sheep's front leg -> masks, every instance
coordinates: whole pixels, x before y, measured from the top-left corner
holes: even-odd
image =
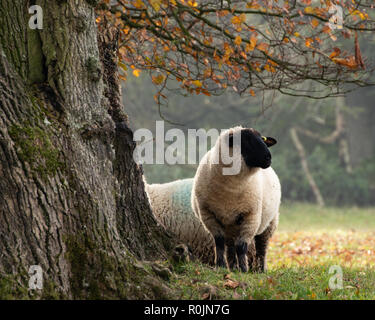
[[[223,227],[213,212],[206,208],[200,210],[200,213],[202,221],[214,238],[215,244],[215,263],[217,267],[221,267],[225,268],[227,267],[225,257],[225,240]]]
[[[256,256],[256,267],[255,271],[260,272],[265,272],[267,269],[266,258],[269,241],[273,234],[276,229],[278,223],[279,222],[275,219],[271,221],[270,225],[266,228],[264,232],[259,235],[255,236]]]
[[[240,234],[236,241],[236,245],[235,245],[238,262],[239,267],[242,272],[246,272],[249,270],[248,261],[248,251],[249,247],[252,243],[257,230],[258,230],[260,223],[260,216],[254,215],[248,215],[241,226]]]
[[[248,270],[248,262],[247,255],[248,247],[248,243],[244,241],[239,241],[236,245],[236,252],[238,260],[238,264],[241,271],[243,272],[247,272]]]

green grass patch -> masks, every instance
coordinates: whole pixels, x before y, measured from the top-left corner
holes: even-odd
[[[287,231],[314,230],[357,230],[368,231],[375,230],[375,207],[366,208],[350,207],[337,208],[335,207],[324,207],[322,208],[316,205],[301,203],[290,203],[281,206],[279,227],[278,230]]]
[[[359,268],[342,268],[343,274],[342,289],[330,289],[329,284],[330,278],[335,275],[335,270],[329,273],[331,266],[335,265],[335,261],[327,261],[324,265],[279,267],[272,266],[268,272],[262,274],[233,272],[229,273],[223,269],[218,271],[198,263],[190,263],[180,267],[179,272],[175,274],[172,280],[172,287],[181,290],[181,299],[243,299],[247,300],[258,299],[276,299],[280,300],[289,299],[301,299],[305,300],[318,299],[328,300],[333,299],[375,299],[375,269],[363,270]],[[228,285],[228,276],[233,287]]]

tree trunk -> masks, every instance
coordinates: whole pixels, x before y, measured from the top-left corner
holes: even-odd
[[[73,298],[165,298],[167,293],[159,289],[164,286],[143,268],[137,260],[165,259],[173,241],[157,224],[152,214],[144,189],[141,168],[134,163],[132,156],[134,144],[126,117],[122,110],[116,74],[116,40],[109,29],[98,40],[93,4],[97,1],[70,0],[62,1],[35,1],[43,10],[43,30],[28,29],[28,7],[35,3],[25,1],[3,0],[0,5],[0,148],[0,298],[48,297]],[[29,268],[32,264],[42,267],[44,280],[43,291],[28,292]]]

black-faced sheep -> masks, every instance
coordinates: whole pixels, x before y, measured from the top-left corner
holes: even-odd
[[[281,189],[278,177],[271,167],[271,154],[268,148],[275,144],[276,140],[270,137],[262,137],[256,130],[249,128],[235,127],[222,133],[214,146],[202,159],[195,176],[192,192],[192,206],[194,211],[214,238],[216,250],[216,266],[221,267],[226,267],[225,252],[227,246],[227,261],[231,269],[236,269],[238,264],[241,271],[245,272],[249,269],[247,253],[255,242],[255,263],[249,267],[255,267],[256,271],[264,271],[266,267],[266,254],[269,240],[278,224]],[[229,166],[223,163],[221,156],[223,143],[226,143],[235,160],[239,160],[240,166],[239,172],[234,175],[223,175],[223,169]],[[240,135],[241,143],[237,145],[233,135]]]

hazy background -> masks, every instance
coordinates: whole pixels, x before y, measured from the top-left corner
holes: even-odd
[[[271,239],[268,255],[269,271],[265,274],[249,274],[245,280],[250,289],[250,299],[374,299],[375,269],[375,218],[375,87],[368,87],[356,91],[344,97],[320,100],[268,94],[264,97],[260,95],[241,98],[229,88],[222,96],[183,96],[167,92],[169,104],[161,109],[163,117],[183,126],[165,123],[165,131],[171,128],[178,128],[182,130],[203,128],[207,130],[211,128],[224,129],[239,125],[256,128],[264,135],[275,137],[279,142],[272,148],[273,166],[281,181],[282,191],[282,205],[280,209],[280,221],[277,231]],[[124,85],[124,106],[133,130],[144,127],[155,133],[155,122],[161,118],[153,97],[157,90],[144,72],[137,78],[129,74],[128,80]],[[144,170],[148,183],[161,183],[194,176],[197,165],[145,165]],[[331,266],[339,266],[345,275],[342,290],[328,290]],[[361,54],[374,62],[375,34],[360,37]],[[223,274],[199,269],[201,281],[215,285],[223,278]],[[197,266],[187,267],[190,280],[180,280],[179,285],[189,284],[187,298],[191,298],[190,279],[196,278]],[[325,203],[325,208],[317,205],[317,197],[311,185],[312,178]],[[310,175],[310,181],[302,165],[301,159],[307,163]],[[291,131],[297,129],[299,144],[292,139]],[[303,89],[309,88],[310,83],[305,83]],[[304,158],[297,147],[304,151]],[[315,86],[309,89],[320,90]]]
[[[203,95],[186,97],[172,92],[168,94],[169,105],[160,109],[165,118],[183,125],[165,123],[165,131],[171,128],[179,128],[185,132],[190,128],[194,129],[203,128],[207,130],[211,128],[224,129],[239,125],[256,128],[264,135],[273,136],[278,140],[278,144],[272,147],[273,167],[281,179],[284,200],[315,202],[315,197],[301,165],[301,159],[290,134],[290,128],[297,127],[308,130],[322,138],[331,135],[337,128],[336,123],[339,116],[344,122],[344,131],[340,138],[331,143],[324,143],[315,137],[311,137],[299,132],[298,136],[305,150],[307,162],[311,173],[327,205],[348,205],[369,206],[375,204],[375,111],[374,107],[375,95],[375,88],[363,88],[345,97],[316,100],[269,94],[265,97],[248,97],[242,98],[229,89],[223,95],[210,97]],[[153,97],[157,90],[145,74],[137,78],[130,76],[124,87],[124,104],[132,129],[145,128],[155,131],[155,121],[161,120],[158,109]],[[194,177],[196,165],[143,165],[148,183],[161,183],[183,178]]]

